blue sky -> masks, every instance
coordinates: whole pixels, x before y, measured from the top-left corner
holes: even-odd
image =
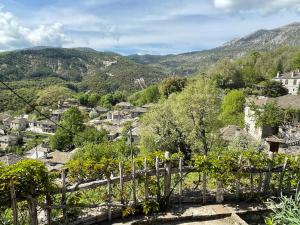
[[[162,54],[179,53],[207,49],[219,46],[232,39],[244,36],[259,29],[271,29],[294,22],[300,22],[300,0],[5,0],[0,2],[0,51],[11,50],[35,46],[82,47],[89,47],[101,51],[112,51],[124,54]]]

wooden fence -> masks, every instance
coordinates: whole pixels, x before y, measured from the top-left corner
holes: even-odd
[[[125,184],[131,185],[131,195],[129,204],[136,205],[142,200],[155,199],[159,201],[163,199],[168,202],[170,198],[176,196],[180,204],[184,196],[184,184],[187,174],[194,172],[201,173],[202,175],[200,193],[201,191],[201,204],[206,204],[208,195],[213,196],[215,202],[220,203],[224,202],[228,196],[233,197],[237,200],[244,194],[255,195],[273,194],[282,195],[284,192],[299,191],[300,187],[299,181],[297,187],[285,186],[283,181],[286,174],[290,172],[295,173],[289,170],[288,160],[282,165],[274,167],[270,165],[266,168],[243,167],[238,171],[232,171],[233,174],[237,172],[245,174],[249,177],[249,187],[243,188],[241,180],[236,180],[230,185],[235,187],[233,192],[227,192],[221,180],[216,179],[214,191],[209,185],[209,178],[206,173],[202,173],[201,169],[191,166],[185,166],[182,158],[175,161],[168,159],[162,161],[157,157],[154,164],[154,168],[149,168],[149,162],[145,158],[143,168],[136,169],[133,161],[130,174],[124,174],[122,162],[118,166],[118,174],[112,174],[109,178],[105,179],[89,181],[82,181],[72,185],[68,185],[67,170],[61,170],[61,187],[54,191],[43,196],[46,202],[41,202],[31,196],[24,196],[28,203],[29,211],[30,224],[35,225],[39,224],[37,209],[43,209],[45,213],[46,224],[52,224],[52,210],[62,210],[62,218],[63,224],[68,224],[71,222],[66,211],[71,208],[84,209],[105,207],[107,212],[106,219],[111,220],[113,209],[117,207],[121,208],[126,206],[124,195],[123,196]],[[98,188],[99,187],[107,187],[107,197],[104,203],[98,204],[82,204],[72,205],[67,203],[67,194],[70,193]],[[14,225],[18,225],[18,213],[17,204],[19,200],[16,196],[15,191],[13,186],[11,186],[11,206],[13,213],[13,219]],[[116,184],[121,191],[120,199],[113,200],[114,189],[111,187]],[[150,178],[155,181],[156,191],[155,195],[150,195],[149,186]],[[142,180],[143,188],[143,196],[138,196],[137,191],[138,190],[137,183],[137,179]],[[60,204],[57,205],[53,204],[53,197],[60,196]],[[274,187],[270,193],[270,184],[273,176],[276,176],[276,182],[272,184]]]

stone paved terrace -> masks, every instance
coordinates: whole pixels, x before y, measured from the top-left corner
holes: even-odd
[[[191,205],[187,204],[182,206],[183,207],[177,206],[173,207],[170,211],[166,213],[153,216],[146,217],[142,216],[128,219],[116,219],[111,223],[106,223],[104,224],[125,225],[136,225],[163,224],[167,225],[171,224],[190,225],[234,225],[232,224],[241,225],[247,225],[247,223],[239,217],[236,213],[256,212],[262,211],[267,209],[265,206],[256,204],[254,205],[249,204],[231,205],[230,204],[226,205],[218,204],[202,206],[196,205]]]

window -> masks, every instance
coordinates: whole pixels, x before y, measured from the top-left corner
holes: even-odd
[[[285,82],[286,85],[288,85],[288,79],[286,79]]]
[[[294,79],[293,84],[296,85],[297,85],[297,79]]]

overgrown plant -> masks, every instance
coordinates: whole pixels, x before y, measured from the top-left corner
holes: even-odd
[[[300,225],[300,193],[298,193],[295,197],[291,196],[292,197],[285,197],[285,196],[280,198],[280,202],[279,203],[275,202],[277,201],[271,200],[268,203],[271,208],[273,212],[272,212],[271,216],[266,218],[265,223],[268,225],[287,224]]]

